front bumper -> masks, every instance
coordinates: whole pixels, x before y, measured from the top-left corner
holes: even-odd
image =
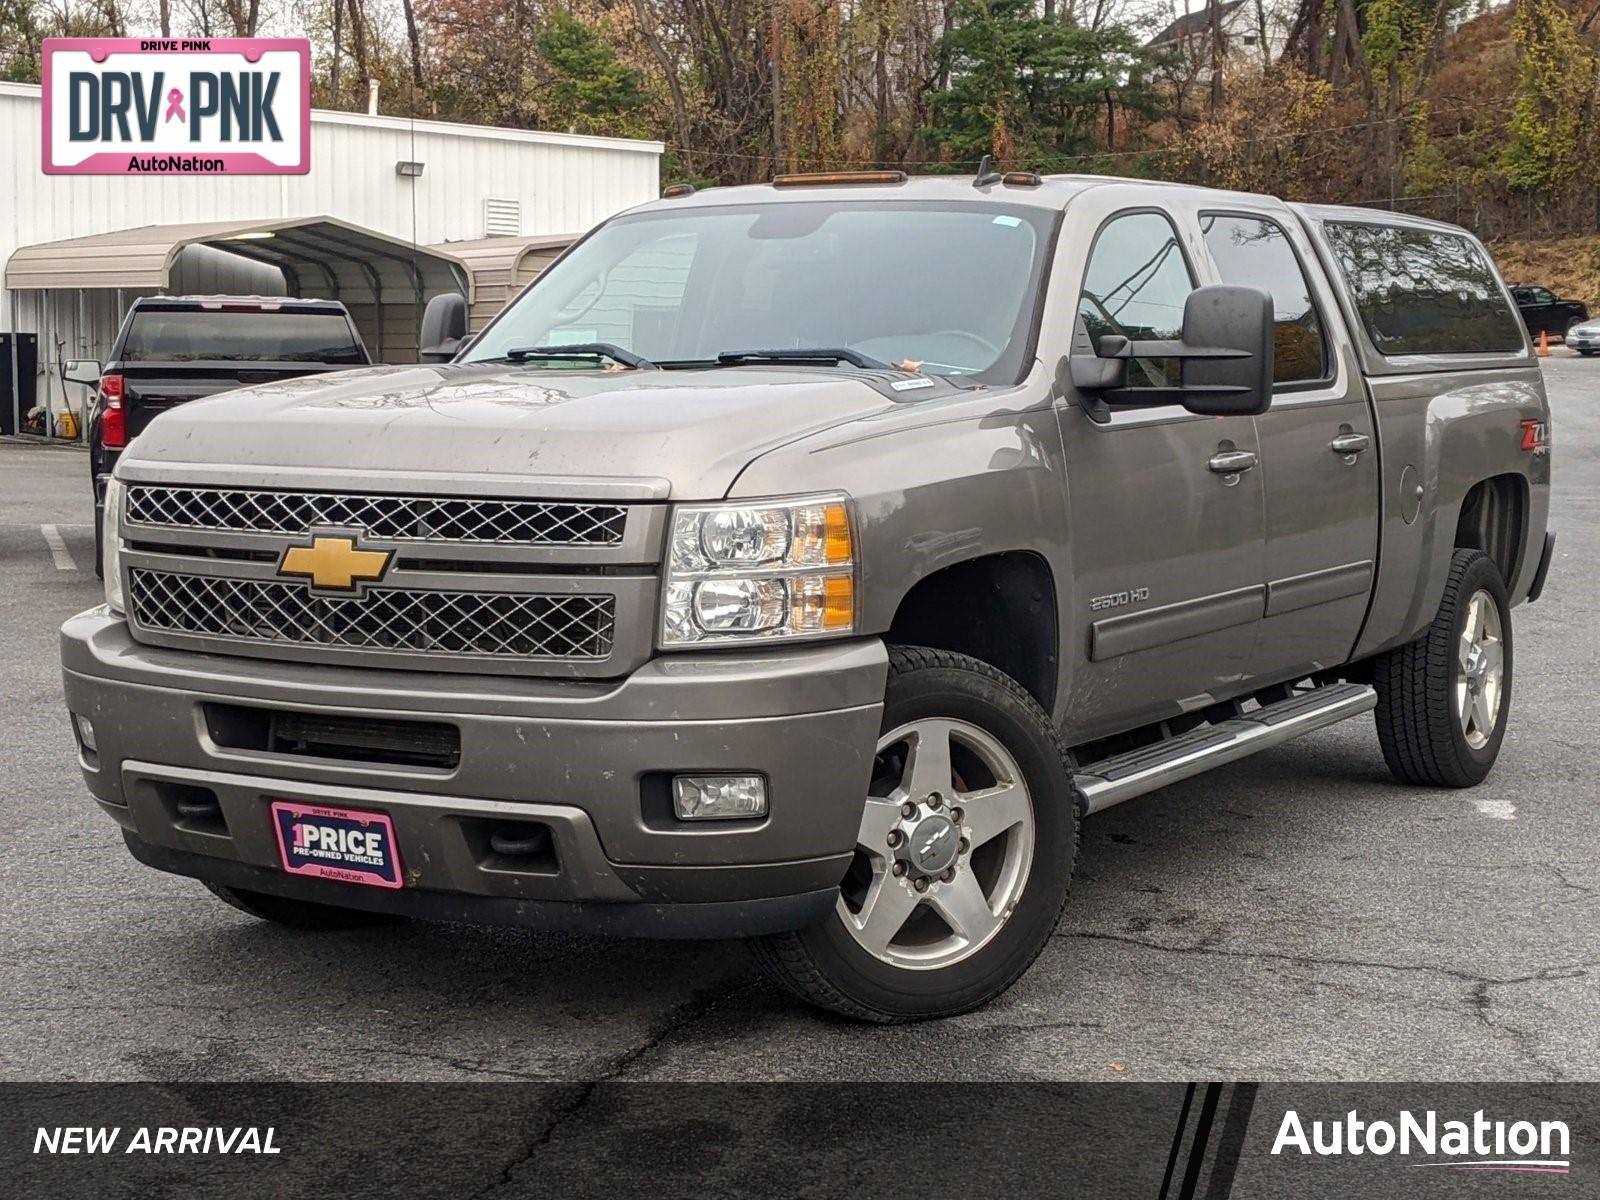
[[[508,679],[264,661],[152,647],[132,640],[125,623],[100,607],[68,620],[61,633],[67,707],[93,724],[96,750],[79,749],[84,777],[97,803],[122,825],[135,856],[155,867],[221,883],[327,903],[452,919],[667,936],[731,936],[798,928],[826,913],[851,857],[880,723],[887,658],[877,640],[749,654],[701,654],[656,658],[622,681]],[[215,707],[446,725],[459,732],[459,761],[451,768],[316,757],[220,744]],[[382,810],[392,817],[406,887],[387,891],[289,875],[281,870],[267,805],[279,798]],[[659,805],[661,786],[675,772],[762,772],[768,782],[769,814],[756,822],[681,823]],[[493,853],[488,837],[507,823],[546,831],[549,851],[526,863]],[[220,817],[194,817],[196,796],[214,802]]]

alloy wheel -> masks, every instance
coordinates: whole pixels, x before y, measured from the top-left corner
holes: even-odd
[[[1503,632],[1498,608],[1488,592],[1480,589],[1471,597],[1458,643],[1455,688],[1456,713],[1467,744],[1475,750],[1484,748],[1492,735],[1498,720],[1504,680],[1504,651]]]
[[[976,953],[1000,931],[1016,906],[1026,884],[1033,854],[1034,816],[1032,797],[1014,757],[996,738],[974,724],[954,719],[926,718],[894,728],[880,739],[853,864],[842,886],[836,910],[855,941],[880,961],[902,968],[921,970],[948,967]]]

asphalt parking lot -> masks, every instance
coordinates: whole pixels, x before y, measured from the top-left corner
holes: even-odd
[[[1390,782],[1370,719],[1358,719],[1088,820],[1074,893],[1056,939],[1020,984],[986,1010],[934,1025],[862,1029],[800,1009],[764,983],[739,945],[619,942],[416,924],[358,932],[303,936],[255,922],[213,900],[198,884],[139,867],[83,790],[60,696],[55,632],[63,617],[97,602],[85,458],[74,450],[0,441],[0,998],[0,1080],[907,1079],[1593,1080],[1600,1077],[1600,810],[1600,722],[1593,707],[1600,648],[1595,562],[1600,561],[1600,363],[1556,353],[1545,366],[1553,398],[1558,554],[1544,599],[1518,611],[1513,718],[1496,773],[1472,792],[1413,790]]]

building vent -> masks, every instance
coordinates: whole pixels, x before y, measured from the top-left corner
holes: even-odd
[[[522,225],[520,201],[512,199],[499,199],[487,198],[484,202],[484,237],[520,236],[522,232]]]

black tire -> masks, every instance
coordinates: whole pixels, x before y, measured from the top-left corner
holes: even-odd
[[[1504,737],[1513,688],[1513,636],[1506,586],[1494,561],[1477,549],[1455,550],[1441,606],[1428,631],[1412,642],[1375,659],[1374,683],[1378,696],[1376,722],[1384,757],[1395,779],[1406,784],[1463,788],[1482,782],[1494,764]],[[1484,591],[1497,609],[1502,633],[1503,678],[1493,729],[1482,747],[1471,746],[1456,711],[1457,649],[1472,596]]]
[[[969,956],[944,967],[916,970],[883,962],[859,945],[835,913],[807,930],[764,938],[751,944],[758,961],[775,982],[808,1003],[863,1022],[890,1023],[949,1016],[977,1008],[1005,991],[1026,971],[1046,945],[1063,911],[1077,852],[1080,811],[1066,752],[1048,715],[1018,683],[988,665],[964,655],[920,647],[891,647],[883,733],[919,719],[947,718],[970,723],[998,741],[1013,758],[1031,796],[1034,828],[1030,871],[1010,915],[989,940]]]
[[[1583,323],[1584,318],[1576,316],[1572,316],[1566,322],[1563,329],[1563,335],[1564,339],[1570,335],[1572,329],[1577,325]]]
[[[1577,353],[1582,356],[1587,357],[1592,356],[1595,352],[1593,349],[1577,348]]]
[[[302,931],[323,932],[355,929],[398,922],[401,918],[393,915],[321,904],[205,882],[206,888],[227,904],[253,917]]]

